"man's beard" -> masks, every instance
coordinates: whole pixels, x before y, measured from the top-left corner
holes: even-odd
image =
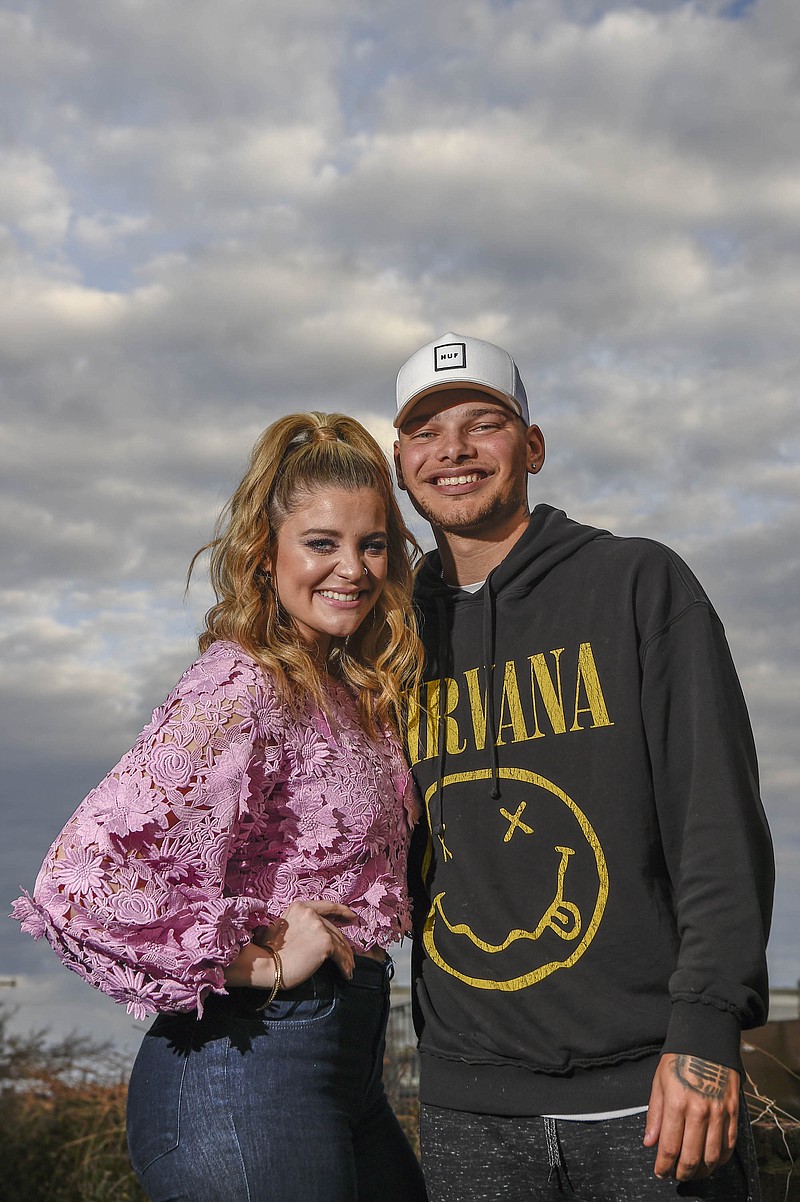
[[[527,506],[527,492],[517,494],[516,490],[510,495],[496,494],[477,506],[465,504],[460,507],[452,504],[454,498],[448,498],[448,511],[438,512],[433,505],[412,496],[410,498],[415,509],[436,529],[444,533],[463,534],[470,530],[478,532],[499,519],[504,519]],[[465,496],[465,502],[473,499]]]

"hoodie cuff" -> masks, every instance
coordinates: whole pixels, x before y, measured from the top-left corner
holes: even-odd
[[[738,1017],[731,1011],[721,1010],[710,1004],[677,1000],[672,1003],[670,1020],[666,1039],[662,1051],[666,1053],[692,1055],[742,1072],[740,1048],[741,1028]]]

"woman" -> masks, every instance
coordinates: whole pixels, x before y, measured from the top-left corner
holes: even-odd
[[[360,424],[342,415],[306,414],[281,418],[263,434],[211,543],[211,575],[218,601],[208,613],[198,658],[125,756],[83,803],[49,851],[33,893],[16,902],[15,912],[31,935],[46,936],[66,964],[140,1016],[157,1013],[132,1070],[128,1108],[129,1149],[136,1173],[152,1202],[415,1202],[425,1196],[419,1167],[385,1099],[381,1077],[391,964],[384,949],[410,929],[405,877],[406,845],[418,810],[397,736],[403,692],[416,681],[421,656],[411,614],[410,538],[394,499],[386,459]]]

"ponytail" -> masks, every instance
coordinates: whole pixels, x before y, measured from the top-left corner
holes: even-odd
[[[194,555],[189,568],[189,579],[199,556],[210,550],[210,577],[217,601],[207,613],[205,628],[198,641],[201,652],[218,639],[232,639],[257,660],[274,679],[289,709],[297,710],[308,697],[324,708],[325,700],[322,672],[277,598],[265,564],[274,552],[283,522],[311,495],[328,489],[375,490],[386,509],[388,566],[386,582],[372,614],[348,640],[333,640],[326,665],[356,692],[363,725],[374,734],[377,723],[389,723],[399,730],[403,694],[420,680],[422,653],[412,612],[413,567],[411,555],[420,549],[405,524],[394,496],[389,463],[375,440],[361,424],[346,415],[311,412],[285,416],[268,427],[256,442],[244,477],[219,517],[212,539]]]

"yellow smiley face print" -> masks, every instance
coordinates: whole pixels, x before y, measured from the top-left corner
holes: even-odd
[[[436,838],[436,868],[422,940],[429,957],[439,968],[475,988],[509,991],[522,989],[576,963],[593,941],[606,907],[609,885],[605,858],[596,834],[581,807],[559,787],[536,773],[516,768],[500,768],[501,800],[489,799],[490,769],[445,776],[441,782],[442,832]],[[439,786],[436,781],[424,796],[429,819]],[[434,853],[433,842],[429,847],[422,873],[427,879]]]

